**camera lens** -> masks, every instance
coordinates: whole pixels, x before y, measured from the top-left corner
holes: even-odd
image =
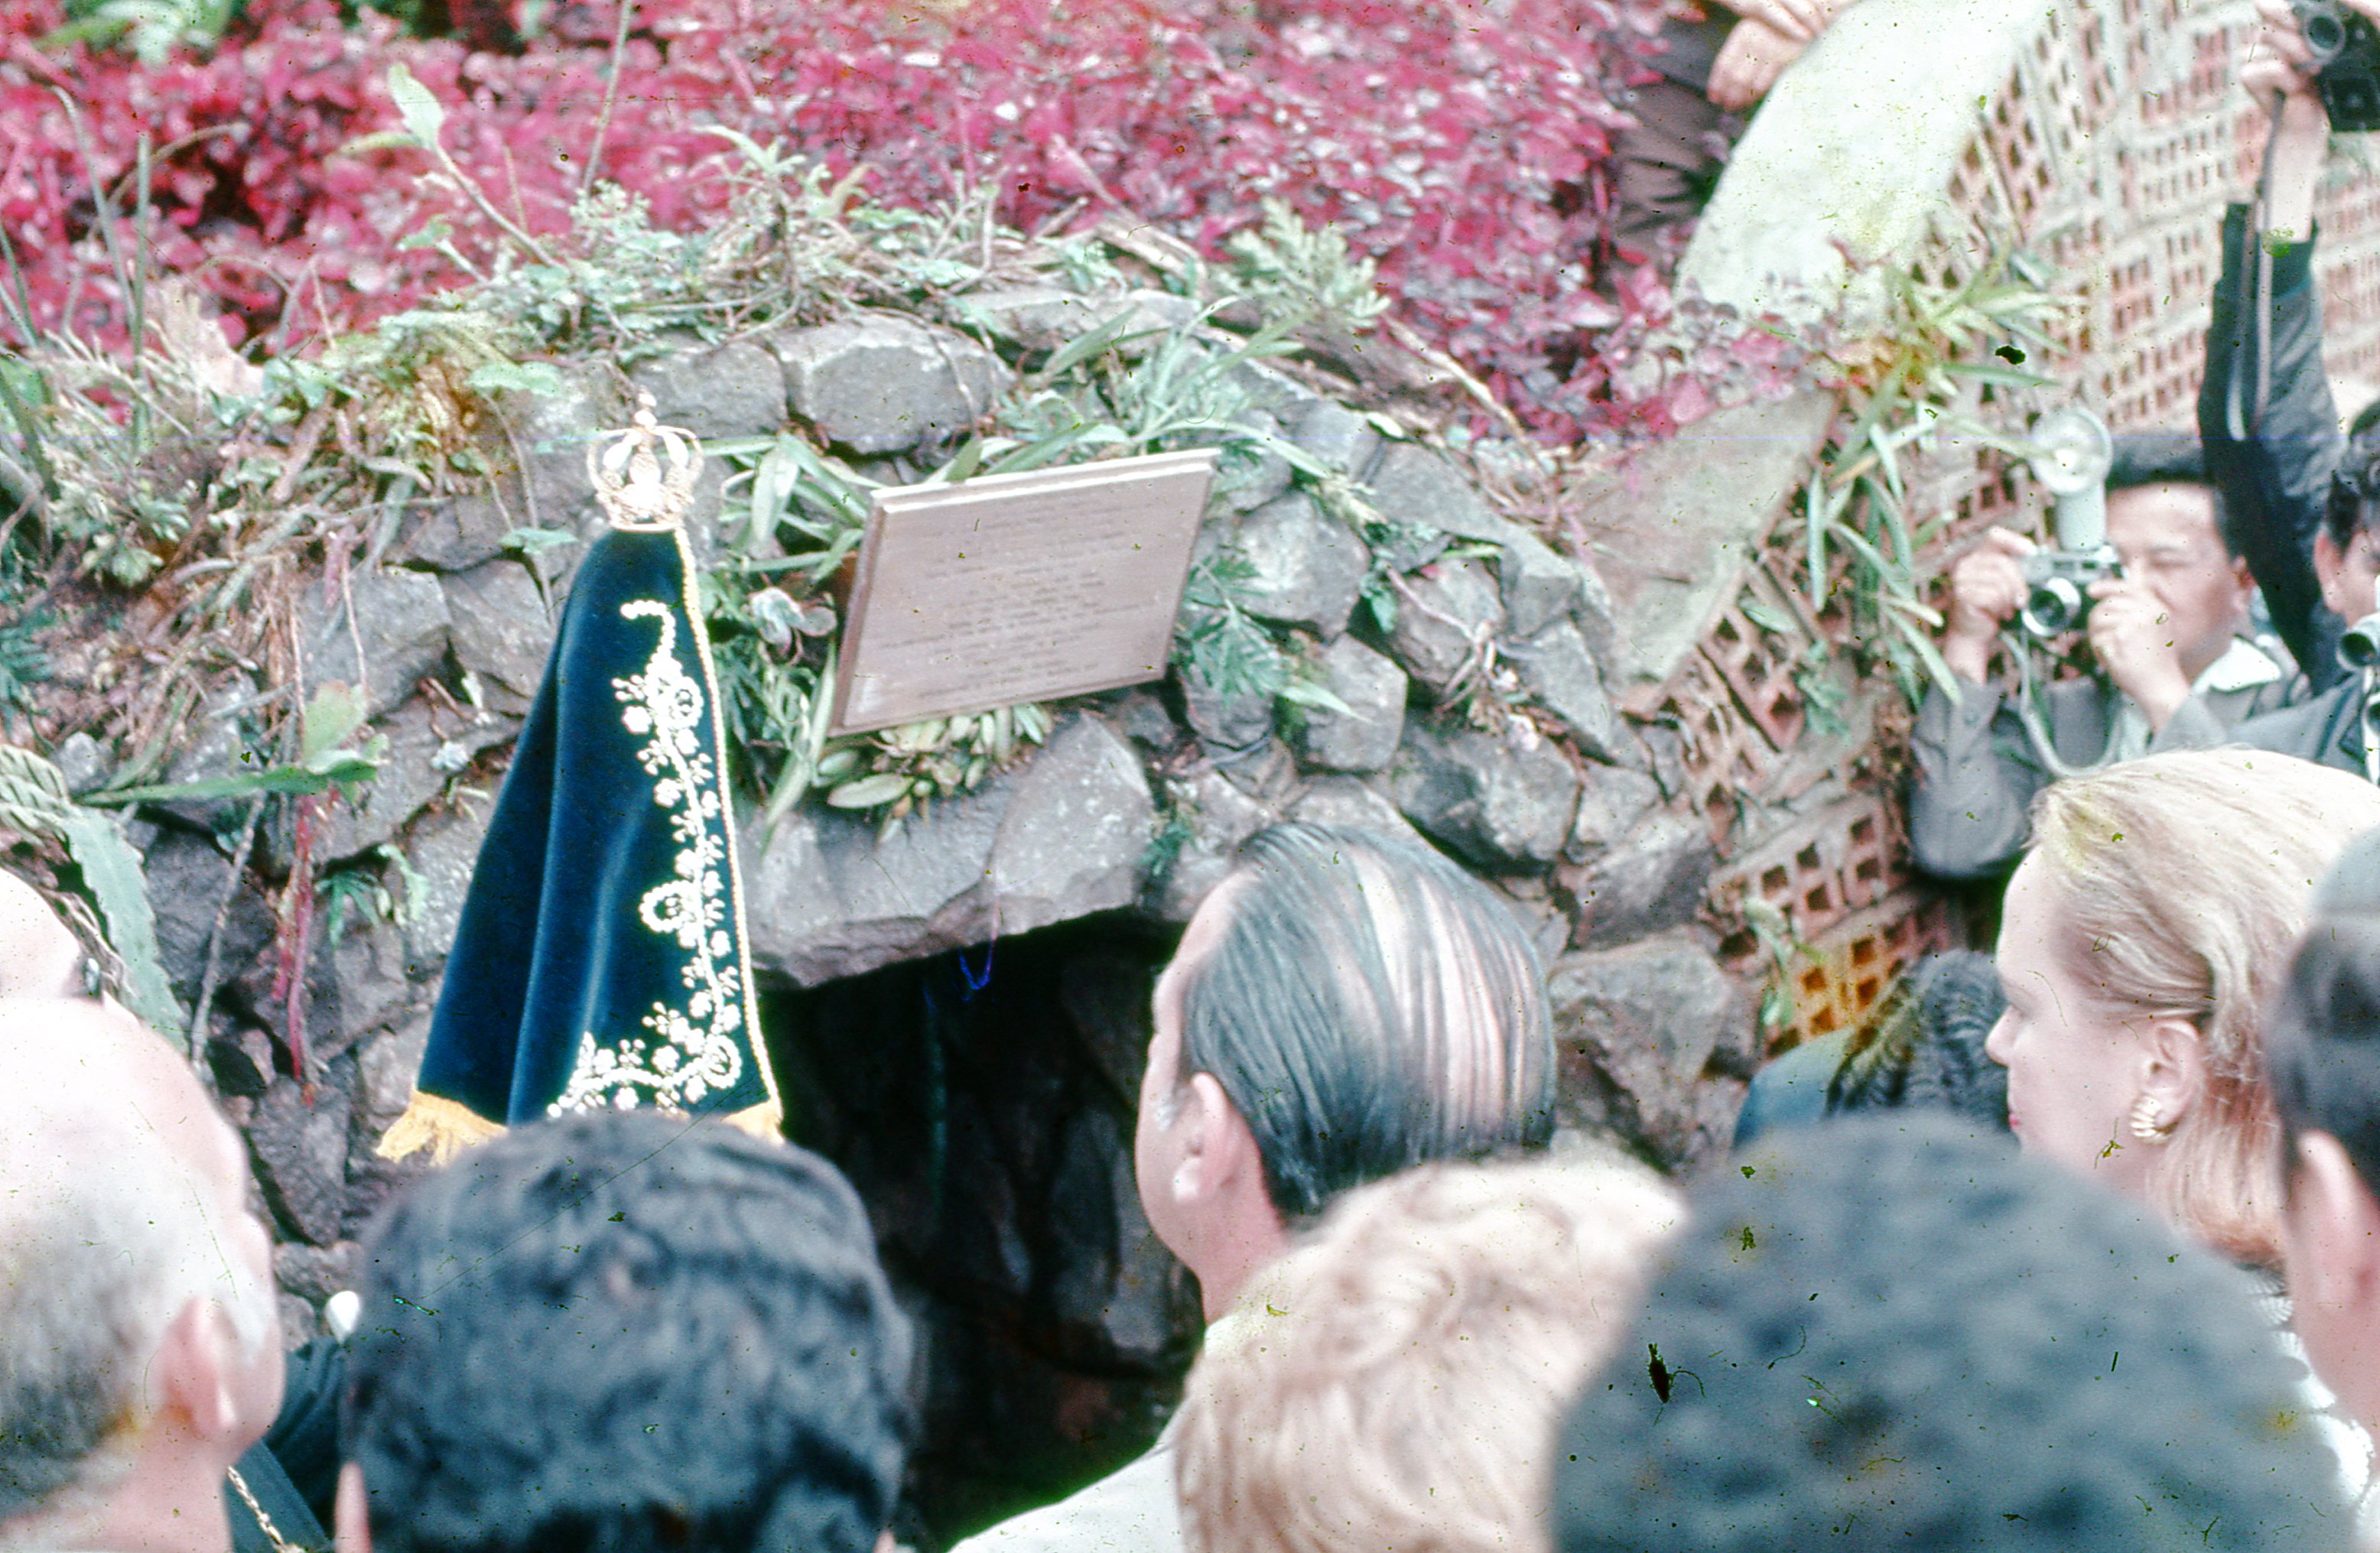
[[[2344,21],[2335,11],[2325,9],[2301,18],[2300,33],[2317,64],[2325,63],[2338,55],[2346,47],[2347,32]]]
[[[2020,617],[2025,628],[2035,637],[2046,638],[2060,636],[2075,628],[2088,608],[2088,600],[2073,582],[2064,577],[2051,577],[2034,587]]]
[[[2365,617],[2345,632],[2341,638],[2338,656],[2342,666],[2351,670],[2365,670],[2380,667],[2380,613]]]

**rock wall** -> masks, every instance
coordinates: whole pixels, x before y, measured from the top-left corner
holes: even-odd
[[[1487,880],[1535,937],[1556,989],[1565,1124],[1611,1130],[1663,1167],[1685,1167],[1721,1147],[1755,1057],[1751,998],[1719,963],[1703,900],[1718,855],[1671,729],[1624,710],[1606,673],[1638,674],[1633,634],[1596,569],[1497,511],[1465,463],[1270,368],[1242,368],[1261,442],[1218,489],[1200,553],[1232,552],[1245,610],[1280,628],[1329,703],[1228,691],[1188,675],[1061,705],[1048,744],[1019,766],[891,827],[812,802],[746,841],[750,927],[795,1127],[853,1171],[928,1337],[927,1535],[976,1520],[1143,1445],[1172,1397],[1198,1322],[1188,1283],[1148,1231],[1132,1188],[1130,1144],[1149,985],[1175,934],[1251,832],[1284,817],[1419,835]],[[316,1329],[310,1306],[353,1278],[358,1228],[411,1171],[371,1151],[405,1102],[480,837],[578,553],[600,522],[583,465],[588,442],[624,423],[634,390],[652,393],[662,419],[718,439],[796,430],[883,478],[917,479],[1032,356],[1124,309],[1178,323],[1184,305],[1155,292],[1087,298],[1062,293],[979,297],[980,339],[906,320],[864,321],[678,349],[629,369],[562,362],[563,392],[516,404],[486,493],[419,504],[339,588],[314,592],[304,678],[360,683],[389,756],[357,804],[332,808],[314,850],[358,904],[316,944],[308,981],[309,1083],[291,1079],[268,903],[232,872],[243,804],[157,807],[137,822],[171,976],[189,1004],[216,967],[206,1065],[249,1138],[259,1183],[278,1228],[293,1341]],[[253,686],[219,699],[170,775],[187,781],[236,770],[254,740]],[[1388,524],[1384,556],[1292,476],[1284,443],[1350,477]],[[714,464],[698,491],[697,552],[716,552],[722,470]],[[267,874],[287,867],[293,839],[270,819],[253,843]],[[81,786],[105,780],[95,749],[65,752]],[[1392,625],[1359,601],[1386,578],[1397,600]]]

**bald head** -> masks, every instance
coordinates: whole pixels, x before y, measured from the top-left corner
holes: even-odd
[[[270,1418],[281,1385],[267,1236],[245,1206],[245,1159],[237,1138],[178,1055],[118,1008],[85,1000],[9,999],[0,1004],[0,1524],[39,1511],[85,1475],[106,1447],[133,1447],[159,1421],[216,1440],[233,1460]]]
[[[54,998],[69,996],[78,990],[76,972],[81,948],[44,899],[22,879],[0,869],[0,999],[26,997]]]

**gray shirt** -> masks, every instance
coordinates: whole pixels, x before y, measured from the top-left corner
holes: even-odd
[[[2039,758],[2015,709],[1998,688],[1967,685],[1956,705],[1938,686],[1928,690],[1910,739],[1917,774],[1910,803],[1910,843],[1915,862],[1925,872],[1952,880],[1989,878],[2014,866],[2028,838],[2030,804],[2054,776]],[[2240,722],[2285,703],[2292,680],[2266,653],[2241,638],[2199,676],[2191,696],[2153,736],[2139,708],[2103,678],[2065,681],[2046,686],[2041,697],[2043,722],[2058,759],[2075,769],[2168,750],[2213,747],[2228,742]]]

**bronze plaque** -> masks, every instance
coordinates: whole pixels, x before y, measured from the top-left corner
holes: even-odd
[[[876,493],[859,559],[844,637],[833,733],[855,733],[1117,687],[1163,677],[1192,550],[1213,473],[1214,450],[1196,450],[972,479],[962,483],[880,489]]]

